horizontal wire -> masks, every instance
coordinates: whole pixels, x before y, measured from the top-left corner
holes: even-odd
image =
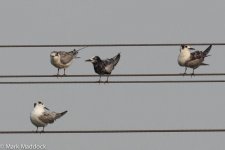
[[[39,132],[33,131],[0,131],[0,134],[35,134],[39,133],[50,134],[56,133],[55,134],[63,133],[65,134],[68,133],[75,133],[86,134],[109,133],[188,133],[205,132],[225,132],[225,129],[165,129],[159,130],[155,129],[157,130],[74,130],[56,131],[43,131],[45,132],[37,131]]]
[[[174,76],[225,76],[225,73],[200,73],[192,75],[193,74],[184,74],[186,75],[179,73],[180,74],[168,73],[162,74],[164,73],[160,74],[113,74],[109,76],[112,77],[149,77],[166,76],[171,76],[169,77]],[[99,77],[99,75],[89,74],[78,74],[74,75],[58,75],[60,76],[54,75],[0,75],[0,78],[46,78],[55,77],[53,78],[58,77],[80,77],[78,78],[83,77]],[[101,75],[104,76],[108,76],[106,75]]]
[[[165,83],[221,83],[225,82],[225,80],[149,80],[151,81],[147,80],[149,81],[108,81],[107,83],[104,81],[98,82],[100,81],[0,81],[0,84],[97,84],[101,83],[112,84],[127,84],[131,83],[135,84],[143,84],[150,83],[148,84]]]
[[[161,43],[145,44],[146,43],[140,44],[48,44],[41,44],[35,45],[29,44],[13,45],[14,44],[6,45],[0,45],[0,48],[15,48],[24,47],[22,48],[29,47],[27,48],[32,47],[125,47],[123,46],[129,47],[136,46],[134,47],[141,46],[180,46],[181,44],[194,45],[216,45],[220,46],[225,45],[225,43],[193,43],[189,42],[191,43],[171,43],[173,44],[167,43]]]

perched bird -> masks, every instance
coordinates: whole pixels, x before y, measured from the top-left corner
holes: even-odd
[[[74,58],[80,58],[78,57],[77,57],[79,50],[84,49],[82,48],[78,50],[74,49],[74,50],[69,52],[61,51],[52,51],[50,55],[50,58],[51,64],[57,68],[58,68],[58,71],[57,76],[59,75],[59,71],[60,69],[64,69],[64,74],[62,75],[66,75],[65,73],[65,69],[69,67],[71,65]]]
[[[204,63],[203,62],[205,57],[209,56],[208,54],[211,49],[212,45],[211,45],[204,51],[195,51],[191,53],[190,50],[194,50],[196,49],[192,48],[188,45],[181,45],[180,53],[178,57],[178,63],[180,66],[184,66],[185,67],[185,71],[184,74],[186,74],[187,67],[192,68],[193,70],[192,75],[194,75],[194,70],[200,66],[201,65],[209,65]]]
[[[112,58],[103,60],[98,56],[95,56],[85,61],[91,62],[93,64],[95,72],[98,74],[99,74],[100,78],[99,77],[99,82],[101,82],[101,76],[103,75],[107,75],[107,78],[106,82],[108,82],[108,80],[109,76],[116,65],[119,62],[120,58],[120,53],[117,54],[117,55]]]
[[[34,103],[34,108],[32,112],[31,111],[30,119],[33,125],[35,125],[37,128],[36,132],[38,132],[38,127],[43,127],[42,133],[43,131],[44,133],[44,127],[48,125],[50,122],[50,124],[54,122],[54,121],[62,116],[68,112],[66,111],[59,113],[47,111],[50,110],[46,107],[44,105],[41,101],[36,102],[38,103]]]

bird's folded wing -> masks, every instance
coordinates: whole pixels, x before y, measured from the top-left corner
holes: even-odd
[[[53,123],[55,120],[55,115],[49,112],[44,112],[40,117],[39,115],[39,120],[40,120],[45,123]]]
[[[111,64],[109,64],[105,66],[105,71],[110,74],[114,68],[114,66],[112,62]]]
[[[60,58],[61,62],[61,63],[66,64],[70,62],[74,57],[72,53],[62,52],[64,53],[60,53],[60,56],[61,60]]]
[[[195,59],[200,59],[204,58],[204,55],[202,51],[196,51],[191,53],[190,61],[197,60]]]

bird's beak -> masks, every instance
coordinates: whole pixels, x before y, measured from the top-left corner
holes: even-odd
[[[84,61],[88,62],[91,62],[93,60],[90,59],[88,59]]]
[[[77,58],[82,58],[80,57],[74,57]]]
[[[46,107],[43,107],[47,110],[50,110]]]
[[[196,50],[193,48],[188,48],[191,50]]]

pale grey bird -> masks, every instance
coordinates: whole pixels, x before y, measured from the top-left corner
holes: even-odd
[[[180,66],[184,66],[185,67],[185,71],[184,74],[186,74],[187,67],[192,68],[193,70],[192,75],[194,75],[194,70],[200,66],[203,65],[209,65],[204,63],[203,62],[205,58],[205,57],[209,56],[208,54],[211,49],[212,45],[209,46],[206,50],[202,51],[195,51],[191,53],[190,50],[194,50],[196,49],[192,48],[188,45],[181,45],[180,53],[178,57],[178,63]]]
[[[66,75],[65,70],[67,68],[71,65],[74,58],[79,58],[81,57],[77,57],[79,51],[82,49],[87,48],[85,47],[83,48],[82,48],[78,50],[74,49],[74,50],[69,52],[61,51],[52,51],[50,55],[50,58],[51,64],[57,68],[58,68],[57,76],[59,75],[59,71],[60,69],[64,69],[64,74],[62,75]]]
[[[31,111],[30,119],[33,125],[35,125],[37,128],[36,132],[38,132],[38,127],[43,127],[42,133],[43,131],[44,133],[44,127],[48,125],[50,122],[50,124],[54,122],[57,119],[61,117],[68,112],[66,111],[60,113],[54,112],[50,112],[48,108],[44,106],[44,104],[40,101],[36,102],[38,103],[34,103],[34,108],[32,112]]]
[[[93,64],[95,72],[98,74],[99,74],[100,78],[99,77],[99,82],[101,82],[101,76],[103,75],[107,75],[107,78],[106,82],[108,82],[108,79],[112,71],[119,61],[120,59],[120,53],[117,54],[117,55],[112,58],[103,60],[98,56],[95,56],[90,59],[86,60],[87,61],[91,62]]]

